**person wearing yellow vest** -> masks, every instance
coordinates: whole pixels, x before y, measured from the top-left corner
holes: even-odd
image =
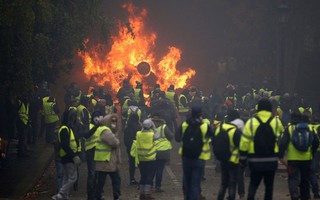
[[[179,102],[178,97],[175,91],[174,90],[174,85],[170,85],[166,92],[165,93],[166,98],[170,100],[170,101],[174,106],[176,108],[180,107],[179,106]]]
[[[145,103],[145,99],[143,93],[142,83],[138,81],[136,81],[136,87],[134,89],[133,100],[137,102],[138,105],[144,105]]]
[[[319,169],[320,153],[320,144],[315,153],[314,155],[313,153],[313,158],[311,162],[311,173],[310,182],[312,191],[314,196],[312,197],[315,199],[320,199],[319,187],[318,180]],[[313,118],[312,124],[311,124],[313,131],[319,140],[320,129],[320,126],[319,121],[320,123],[319,115],[315,115]]]
[[[62,124],[58,132],[58,139],[60,146],[59,154],[64,171],[63,184],[58,193],[51,198],[54,200],[59,200],[68,199],[69,192],[71,188],[78,179],[77,168],[81,163],[81,159],[78,155],[78,144],[73,130],[75,126],[77,118],[76,112],[72,110],[68,110],[64,112],[63,117]]]
[[[53,96],[49,96],[49,98],[45,101],[43,103],[44,120],[45,124],[45,130],[46,134],[45,136],[46,144],[53,144],[54,135],[54,131],[56,127],[59,120],[59,118],[58,113],[59,115],[59,109],[54,97]]]
[[[136,168],[135,161],[135,157],[130,154],[133,143],[133,142],[136,138],[136,133],[142,129],[141,124],[139,120],[139,116],[138,115],[134,113],[135,114],[131,114],[128,120],[126,128],[124,130],[124,137],[123,137],[126,150],[128,156],[129,170],[129,174],[130,180],[129,184],[131,185],[135,185],[138,184],[138,183],[135,178],[135,172]]]
[[[176,142],[182,142],[182,145],[179,151],[182,157],[183,177],[183,191],[185,199],[190,200],[199,199],[201,192],[201,179],[204,166],[206,160],[209,160],[211,156],[210,147],[208,143],[209,139],[213,137],[213,133],[211,129],[208,124],[202,121],[202,108],[199,106],[195,106],[191,108],[191,116],[179,126],[176,132],[175,137]],[[188,149],[185,143],[187,136],[185,135],[193,133],[192,135],[198,135],[199,138],[202,139],[202,146],[199,153],[198,149],[194,149],[194,155],[188,155],[186,149]],[[190,141],[196,140],[192,138],[190,138]],[[193,150],[190,149],[188,152]],[[201,134],[200,136],[197,134]]]
[[[178,104],[179,102],[178,109],[180,118],[180,122],[181,122],[185,121],[189,112],[189,108],[188,103],[189,105],[188,97],[189,93],[188,89],[186,89],[179,95]]]
[[[103,117],[102,113],[98,111],[93,111],[92,116],[91,122],[87,131],[83,132],[84,144],[86,158],[87,166],[87,174],[88,172],[87,179],[87,199],[90,200],[94,200],[95,198],[95,165],[94,156],[96,144],[99,137],[99,132],[96,130],[98,129],[100,124],[99,122]]]
[[[126,122],[124,125],[124,129],[127,125],[127,122],[131,115],[133,114],[137,114],[139,118],[139,121],[141,121],[142,116],[142,112],[140,108],[139,109],[138,105],[136,101],[129,101],[128,104],[128,108],[127,113],[123,113],[124,118],[125,116]]]
[[[244,128],[244,122],[240,116],[239,112],[236,110],[229,110],[227,113],[227,117],[226,122],[236,125],[237,127],[241,132],[241,135]],[[237,187],[238,193],[240,200],[244,199],[245,195],[245,186],[244,177],[245,169],[243,166],[239,165],[238,169],[237,180]]]
[[[120,162],[121,162],[120,157],[120,144],[118,132],[119,131],[118,118],[116,114],[109,114],[99,121],[100,126],[97,130],[98,134],[98,139],[95,150],[94,159],[96,163],[96,173],[97,177],[96,194],[95,193],[96,200],[101,200],[103,199],[102,195],[104,190],[103,190],[107,174],[111,179],[113,191],[113,199],[120,199],[120,190],[121,180],[119,172]]]
[[[314,133],[312,127],[309,123],[308,117],[294,112],[291,116],[291,123],[285,130],[282,136],[279,144],[280,144],[279,156],[282,163],[287,166],[288,176],[288,183],[290,195],[292,200],[305,199],[305,200],[310,199],[310,187],[309,183],[311,172],[311,161],[319,145],[319,141],[317,137]],[[306,149],[301,149],[294,143],[293,136],[294,131],[297,131],[298,128],[302,126],[306,127],[307,131],[298,133],[307,134],[307,139],[312,138],[307,144]],[[286,153],[287,161],[284,160],[285,151]]]
[[[228,189],[228,199],[232,200],[236,199],[236,195],[237,177],[239,165],[239,145],[242,132],[234,124],[228,123],[222,123],[215,129],[214,134],[213,140],[214,142],[216,136],[220,134],[227,134],[229,139],[229,146],[230,156],[228,160],[222,160],[220,161],[221,169],[221,182],[219,191],[217,199],[219,200],[223,200],[225,197],[226,190]],[[220,147],[218,146],[213,146],[213,151],[216,151],[214,150]],[[221,131],[224,130],[226,131]]]
[[[135,142],[136,146],[136,156],[139,163],[139,168],[141,176],[140,181],[140,200],[153,199],[151,195],[151,187],[153,179],[153,175],[155,167],[156,155],[156,149],[155,140],[159,139],[159,134],[154,124],[151,119],[145,119],[142,124],[142,130],[137,132]]]
[[[263,98],[258,103],[258,111],[253,118],[251,118],[246,122],[240,142],[240,162],[242,166],[245,166],[248,160],[249,167],[251,172],[250,175],[250,179],[248,195],[248,199],[254,199],[257,190],[262,179],[264,179],[265,187],[265,199],[272,199],[273,193],[273,188],[275,172],[278,166],[278,151],[279,153],[278,143],[277,143],[281,133],[283,132],[283,127],[281,122],[279,118],[272,115],[272,106],[271,102],[267,99]],[[271,127],[271,134],[266,134],[267,137],[273,137],[273,140],[267,141],[264,143],[273,145],[267,147],[268,153],[267,155],[259,155],[258,152],[262,149],[260,145],[256,145],[258,138],[262,138],[256,136],[257,132],[260,126],[265,127]],[[261,122],[260,124],[259,119]]]
[[[154,176],[155,178],[155,191],[158,192],[164,192],[164,191],[161,187],[163,172],[166,163],[168,163],[170,159],[170,154],[172,147],[171,141],[174,137],[174,135],[170,129],[166,126],[166,121],[162,119],[159,116],[155,115],[151,118],[154,123],[159,133],[160,137],[155,141],[156,145],[157,152],[156,159],[156,164]]]
[[[26,134],[29,121],[29,104],[27,100],[28,99],[23,97],[19,99],[18,100],[17,104],[18,112],[18,117],[16,121],[16,126],[18,134],[18,152],[17,156],[20,157],[26,157],[28,156],[27,151],[26,138]]]

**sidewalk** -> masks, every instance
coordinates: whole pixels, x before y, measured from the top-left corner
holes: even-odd
[[[23,158],[18,158],[16,154],[15,141],[11,141],[10,147],[6,162],[3,167],[0,171],[0,199],[20,199],[33,187],[36,182],[41,176],[53,157],[53,147],[40,142],[34,145],[30,145],[31,153],[30,151],[30,156]]]

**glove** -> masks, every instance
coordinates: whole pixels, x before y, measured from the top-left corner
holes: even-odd
[[[79,156],[75,156],[74,158],[73,156],[73,161],[76,166],[79,166],[81,164],[81,160]]]

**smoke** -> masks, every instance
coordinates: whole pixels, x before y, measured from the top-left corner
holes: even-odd
[[[182,58],[177,68],[189,67],[196,70],[197,74],[192,80],[192,84],[197,86],[207,92],[212,91],[212,87],[216,84],[215,79],[215,73],[219,57],[222,56],[218,49],[221,45],[221,29],[217,24],[222,23],[221,17],[213,1],[199,1],[193,0],[182,1],[162,0],[160,1],[133,1],[134,5],[140,8],[146,8],[148,12],[148,19],[147,23],[149,28],[157,33],[156,49],[157,55],[162,55],[168,50],[168,46],[176,46],[182,50]],[[106,1],[103,6],[105,15],[117,19],[126,20],[127,14],[120,6],[127,1]]]

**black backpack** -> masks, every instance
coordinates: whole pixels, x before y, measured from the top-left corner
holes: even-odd
[[[299,151],[306,152],[312,144],[314,139],[313,133],[309,130],[309,127],[307,123],[298,123],[295,127],[291,126],[292,128],[292,134],[291,141],[294,147]]]
[[[259,117],[257,116],[254,117],[259,121],[260,124],[257,129],[254,138],[254,150],[256,155],[260,157],[266,157],[274,155],[274,150],[276,138],[275,134],[270,124],[270,123],[273,118],[274,117],[270,117],[267,121],[268,122],[263,123]]]
[[[213,152],[215,156],[217,159],[218,160],[222,162],[226,162],[229,161],[231,155],[230,146],[230,142],[228,132],[232,129],[237,127],[232,127],[228,129],[227,130],[223,129],[223,123],[221,123],[220,126],[220,130],[218,134],[214,136],[213,141]]]
[[[183,135],[182,142],[183,142],[182,151],[182,155],[188,158],[194,159],[199,157],[202,151],[203,145],[204,145],[203,140],[202,134],[200,128],[200,123],[199,125],[193,126],[188,126]]]

